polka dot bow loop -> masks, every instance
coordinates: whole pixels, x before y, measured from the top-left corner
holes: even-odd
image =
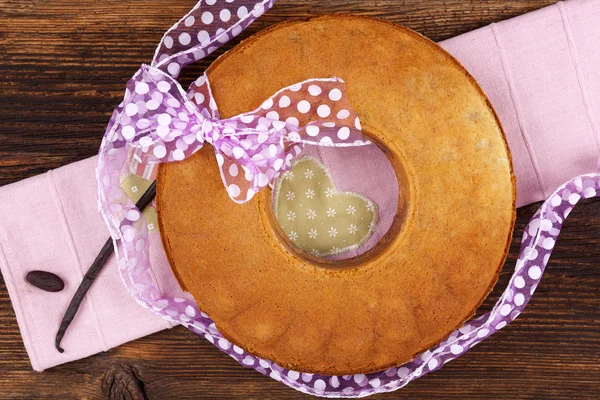
[[[304,145],[314,145],[332,147],[363,146],[371,143],[361,135],[360,120],[351,107],[345,94],[345,83],[339,78],[307,80],[283,89],[270,97],[257,109],[228,119],[219,120],[215,102],[211,93],[208,78],[204,75],[193,84],[188,92],[188,97],[194,101],[203,115],[211,115],[204,126],[207,132],[206,141],[213,145],[223,181],[229,195],[235,202],[242,203],[248,201],[260,190],[268,185],[272,185],[281,173],[291,168],[291,160],[300,154]]]
[[[313,79],[284,88],[269,98],[256,110],[228,119],[219,119],[219,115],[206,74],[195,81],[186,95],[177,81],[168,74],[156,68],[144,65],[128,83],[120,117],[115,132],[135,150],[135,156],[142,165],[184,160],[208,142],[214,147],[223,182],[229,195],[235,202],[242,203],[250,200],[258,191],[274,182],[281,173],[291,167],[291,160],[301,152],[304,145],[332,146],[361,146],[371,143],[362,137],[359,119],[351,107],[345,95],[345,84],[340,78]]]

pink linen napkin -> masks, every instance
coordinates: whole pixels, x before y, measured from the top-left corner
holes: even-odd
[[[596,70],[600,60],[600,0],[578,0],[558,4],[459,36],[440,43],[470,71],[487,93],[503,124],[512,153],[517,180],[518,206],[544,199],[554,188],[575,175],[594,171],[600,152],[599,122],[600,118],[600,75]],[[54,349],[54,337],[64,310],[81,279],[107,237],[107,230],[97,211],[94,173],[96,158],[94,157],[0,189],[0,269],[7,285],[25,345],[34,369],[38,371],[102,351],[171,326],[166,322],[138,306],[122,286],[113,257],[88,294],[78,314],[62,342],[66,353],[60,354]],[[180,290],[162,253],[158,235],[152,235],[152,265],[157,284],[164,293],[176,294]],[[35,268],[57,273],[67,283],[61,293],[46,293],[29,285],[24,279],[25,274]]]

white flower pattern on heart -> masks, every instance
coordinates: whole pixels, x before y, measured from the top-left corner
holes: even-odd
[[[362,245],[374,230],[377,217],[377,213],[368,209],[376,210],[376,206],[367,198],[359,194],[336,191],[332,178],[324,165],[310,155],[292,161],[291,169],[283,173],[276,182],[273,195],[276,216],[284,232],[299,249],[308,252],[315,248],[321,257],[343,254]],[[296,177],[291,181],[288,177],[291,173]]]

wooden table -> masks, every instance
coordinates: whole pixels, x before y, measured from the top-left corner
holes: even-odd
[[[0,0],[0,184],[7,184],[95,154],[112,110],[121,101],[124,85],[141,63],[148,62],[163,32],[190,9],[194,0],[116,0]],[[600,398],[600,201],[595,200],[576,208],[565,226],[541,285],[526,311],[513,324],[441,370],[416,381],[400,391],[375,398],[527,398]],[[0,398],[118,398],[130,399],[229,398],[299,398],[303,395],[238,364],[208,343],[181,327],[161,332],[104,353],[39,373],[32,372],[5,285],[0,278]],[[284,20],[334,12],[351,12],[384,18],[407,26],[437,41],[551,4],[555,0],[375,0],[281,0],[244,33],[244,37]],[[516,237],[498,287],[503,287],[514,267],[521,231],[538,206],[532,205],[519,210]],[[184,80],[197,75],[231,44],[187,71]],[[481,308],[488,311],[500,292],[497,288]]]

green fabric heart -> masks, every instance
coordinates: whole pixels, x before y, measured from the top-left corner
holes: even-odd
[[[291,169],[282,174],[276,182],[274,192],[275,215],[283,231],[291,241],[300,249],[316,256],[323,257],[340,254],[359,247],[372,235],[377,217],[377,208],[374,202],[359,193],[337,191],[332,179],[324,164],[312,157],[303,157],[294,161]]]
[[[120,185],[121,187],[132,201],[137,202],[150,186],[153,182],[134,174],[130,174],[123,179]],[[158,232],[158,219],[156,210],[154,206],[154,202],[143,211],[143,214],[146,219],[149,234]]]

